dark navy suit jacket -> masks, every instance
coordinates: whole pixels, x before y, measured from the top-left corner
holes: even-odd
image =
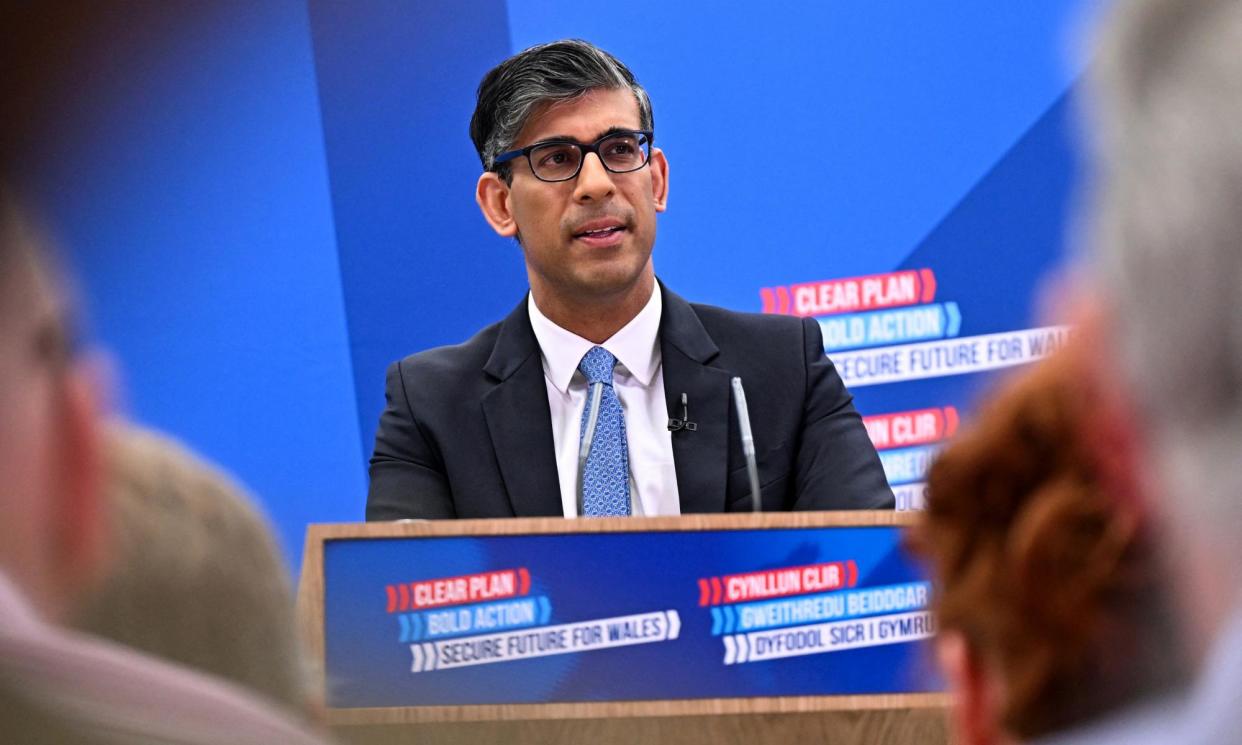
[[[689,418],[698,428],[673,432],[672,443],[682,513],[713,513],[751,509],[750,489],[739,441],[730,378],[742,377],[754,436],[764,510],[891,509],[895,504],[877,455],[838,373],[824,354],[820,326],[812,319],[741,313],[687,302],[660,285],[663,301],[660,335],[665,394],[670,416],[681,418],[681,395],[687,394]],[[505,320],[484,329],[465,343],[421,352],[390,365],[386,378],[386,407],[380,418],[370,470],[367,520],[559,516],[563,514],[550,414],[540,352],[524,300]]]

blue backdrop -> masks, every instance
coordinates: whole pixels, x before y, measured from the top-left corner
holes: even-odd
[[[513,308],[526,287],[519,249],[489,232],[472,201],[479,166],[466,132],[477,81],[496,62],[530,44],[567,36],[588,38],[626,61],[653,96],[658,140],[671,162],[670,210],[661,218],[655,256],[658,275],[685,298],[746,310],[764,310],[763,290],[906,269],[931,269],[942,319],[950,302],[961,321],[929,337],[899,336],[892,343],[1013,331],[1031,327],[1030,302],[1043,274],[1059,258],[1075,174],[1071,93],[1082,71],[1071,44],[1099,2],[1080,0],[1010,3],[810,2],[770,8],[747,3],[593,3],[474,0],[427,2],[248,0],[207,4],[125,3],[70,62],[73,85],[48,136],[38,194],[78,270],[92,331],[119,359],[123,408],[137,419],[172,432],[232,471],[257,494],[276,523],[291,560],[298,561],[306,523],[362,519],[369,456],[388,362],[414,351],[463,339]],[[860,379],[855,391],[864,415],[966,408],[988,374],[972,373],[872,385]],[[918,466],[902,471],[909,448],[893,455],[893,482],[918,482]],[[943,433],[905,443],[932,447]]]

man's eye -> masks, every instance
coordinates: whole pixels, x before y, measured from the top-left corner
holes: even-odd
[[[555,166],[564,165],[572,162],[572,155],[568,149],[563,148],[550,151],[541,156],[539,160],[539,165],[544,166]]]
[[[631,140],[620,140],[608,144],[606,150],[607,154],[627,156],[633,154],[637,148],[635,143]]]

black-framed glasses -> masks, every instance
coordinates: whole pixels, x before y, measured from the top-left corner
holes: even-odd
[[[606,170],[613,173],[626,173],[640,169],[648,163],[653,139],[653,131],[614,131],[588,145],[574,141],[558,140],[539,142],[524,148],[503,153],[495,159],[494,166],[498,166],[522,156],[526,157],[536,178],[546,182],[558,182],[570,180],[576,177],[580,171],[587,153],[595,153]]]

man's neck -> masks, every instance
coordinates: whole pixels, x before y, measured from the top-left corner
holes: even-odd
[[[541,313],[556,325],[598,345],[610,338],[638,315],[646,305],[655,289],[654,276],[647,276],[631,290],[618,297],[601,298],[579,301],[567,298],[553,297],[531,288],[535,303]]]
[[[1175,590],[1181,602],[1191,657],[1200,662],[1209,654],[1242,602],[1242,596],[1236,578],[1236,552],[1221,548],[1220,544],[1204,538],[1190,539],[1180,533],[1171,557],[1179,580]]]

